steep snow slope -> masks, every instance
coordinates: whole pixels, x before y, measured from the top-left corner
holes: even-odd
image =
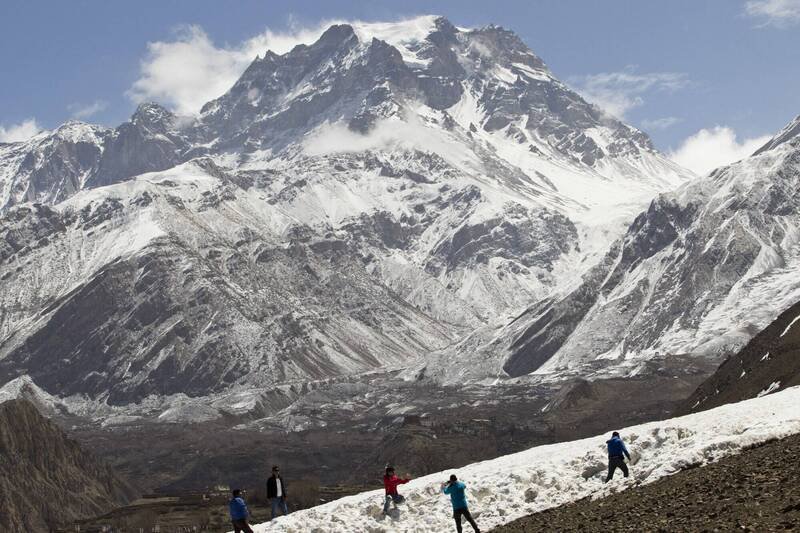
[[[471,509],[483,531],[521,516],[586,497],[601,497],[626,486],[654,481],[684,468],[712,461],[738,452],[744,447],[800,432],[800,388],[796,387],[781,392],[687,416],[620,429],[633,455],[630,481],[618,479],[607,485],[603,484],[606,468],[605,434],[583,440],[538,447],[519,453],[467,466],[458,470],[456,475],[468,485],[467,495]],[[416,479],[400,488],[407,501],[393,517],[381,517],[382,489],[352,496],[255,526],[254,531],[315,532],[441,532],[453,528],[449,498],[439,492],[451,472],[447,471]]]
[[[533,514],[492,529],[492,533],[526,533],[541,531],[577,532],[591,530],[618,531],[731,531],[743,530],[758,531],[793,530],[800,521],[800,485],[789,482],[800,477],[800,464],[794,459],[800,455],[800,435],[793,435],[756,445],[703,467],[688,469],[646,485],[639,486],[596,500],[582,500]]]
[[[796,274],[800,265],[800,137],[788,139],[781,133],[782,141],[770,149],[681,186],[676,192],[662,194],[634,221],[623,238],[614,243],[601,261],[583,275],[582,283],[566,295],[555,295],[533,306],[502,330],[486,345],[480,336],[461,342],[483,362],[483,376],[506,373],[518,377],[535,371],[540,376],[624,374],[638,371],[644,361],[681,353],[713,360],[742,347],[747,340],[800,298],[800,279]],[[447,351],[443,363],[433,371],[446,372]]]

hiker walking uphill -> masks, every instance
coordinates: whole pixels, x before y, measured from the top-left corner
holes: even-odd
[[[620,468],[626,478],[629,476],[629,471],[624,459],[625,456],[630,462],[630,454],[620,436],[616,431],[612,433],[612,438],[606,442],[608,450],[609,463],[608,464],[608,474],[605,481],[606,483],[612,479],[616,468]]]
[[[229,509],[231,520],[235,533],[253,533],[253,531],[248,523],[249,511],[245,502],[241,495],[241,489],[234,489],[232,492],[232,498],[229,502]]]
[[[448,482],[442,485],[443,493],[450,496],[453,509],[453,515],[456,525],[456,529],[458,533],[462,533],[462,527],[461,520],[462,516],[468,521],[476,533],[481,533],[469,511],[465,493],[466,487],[465,483],[458,480],[456,475],[451,475]]]
[[[393,502],[395,509],[397,505],[405,500],[403,496],[399,495],[398,490],[398,485],[407,483],[411,480],[407,473],[405,478],[399,478],[395,473],[393,466],[387,466],[383,480],[384,481],[385,495],[385,501],[383,511],[384,514],[388,514],[390,506]]]
[[[274,520],[280,510],[284,516],[289,514],[288,506],[286,502],[287,493],[286,484],[281,476],[279,467],[277,465],[272,467],[272,476],[267,481],[267,497],[271,504],[271,516]]]

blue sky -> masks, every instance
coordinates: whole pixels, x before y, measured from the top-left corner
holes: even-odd
[[[514,30],[550,67],[556,76],[630,123],[650,133],[659,148],[669,153],[697,141],[694,152],[740,150],[777,130],[800,112],[800,0],[672,0],[668,2],[566,0],[486,1],[453,0],[449,1],[276,1],[144,0],[135,2],[4,0],[0,29],[0,47],[3,51],[0,90],[0,137],[19,136],[39,128],[51,128],[72,117],[114,126],[128,118],[139,100],[154,99],[186,111],[227,83],[261,45],[288,46],[295,38],[310,35],[323,23],[332,19],[391,20],[429,13],[441,14],[460,26],[474,27],[494,23]]]

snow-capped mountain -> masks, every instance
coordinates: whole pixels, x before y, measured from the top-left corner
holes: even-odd
[[[52,132],[43,132],[24,142],[0,144],[0,210],[12,205],[24,202],[41,202],[53,204],[65,199],[86,187],[88,181],[98,170],[103,153],[103,145],[109,134],[107,129],[100,127],[73,121],[69,122]]]
[[[623,237],[614,243],[601,261],[584,274],[582,283],[568,295],[546,298],[519,316],[482,354],[507,354],[495,359],[495,372],[500,365],[507,373],[519,376],[533,372],[543,375],[614,373],[637,373],[644,361],[683,354],[716,360],[739,350],[749,339],[800,298],[800,194],[800,132],[797,119],[751,157],[712,172],[709,176],[691,181],[672,192],[661,195],[637,217]]]
[[[114,129],[110,129],[77,121],[70,121],[51,132],[43,132],[24,142],[0,144],[0,212],[14,205],[25,202],[56,204],[83,190],[119,182],[149,171],[167,169],[187,159],[198,140],[194,131],[185,127],[194,119],[177,116],[157,104],[142,104],[129,121]]]
[[[130,121],[112,130],[74,122],[23,143],[0,145],[0,281],[0,381],[27,374],[50,393],[85,394],[117,403],[174,393],[203,395],[239,385],[259,386],[406,367],[455,344],[477,328],[499,325],[534,302],[575,286],[653,196],[681,184],[692,175],[656,151],[645,134],[603,114],[562,83],[512,32],[493,26],[475,30],[459,29],[440,17],[424,17],[398,23],[333,25],[315,43],[257,57],[227,93],[206,105],[198,117],[180,117],[153,103],[140,106]]]

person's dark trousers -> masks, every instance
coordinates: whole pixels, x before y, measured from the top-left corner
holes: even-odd
[[[248,524],[247,520],[241,519],[243,520],[232,520],[232,523],[235,533],[241,533],[239,532],[248,533],[253,533],[253,531]]]
[[[398,494],[391,495],[387,494],[385,497],[384,509],[383,510],[384,514],[389,514],[390,506],[393,502],[396,509],[397,504],[401,504],[405,501],[404,497]]]
[[[608,474],[605,482],[610,481],[613,477],[616,468],[620,468],[626,478],[629,476],[629,471],[627,466],[622,456],[615,456],[609,458],[608,470]]]
[[[468,508],[462,508],[458,509],[455,509],[453,515],[455,520],[457,532],[462,533],[462,528],[461,519],[462,515],[463,515],[476,533],[480,533],[479,529],[477,525],[469,512]]]

